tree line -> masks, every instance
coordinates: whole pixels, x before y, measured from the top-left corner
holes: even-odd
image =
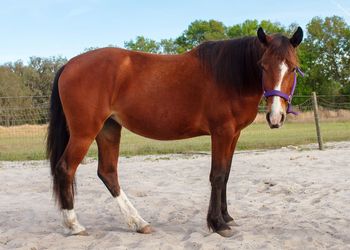
[[[298,50],[301,68],[305,73],[305,77],[299,79],[296,94],[303,95],[309,95],[312,91],[327,95],[350,94],[350,27],[343,18],[336,16],[323,18],[315,17],[306,25],[305,38]],[[259,22],[255,20],[247,20],[242,23],[231,26],[225,26],[222,22],[215,20],[198,20],[191,23],[185,31],[176,38],[164,39],[157,41],[140,35],[134,39],[124,43],[124,47],[128,49],[156,53],[176,54],[186,52],[204,41],[210,40],[231,39],[246,36],[255,36],[259,26],[263,27],[267,33],[281,33],[290,36],[298,25],[292,24],[286,27],[278,23],[265,20]],[[6,63],[0,66],[0,97],[11,96],[48,96],[51,91],[52,83],[55,72],[68,60],[63,57],[54,57],[44,58],[33,56],[26,65],[21,61]],[[0,107],[5,105],[10,100],[0,98]],[[86,48],[86,51],[97,48]]]

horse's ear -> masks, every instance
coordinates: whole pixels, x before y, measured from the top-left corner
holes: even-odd
[[[265,33],[262,27],[259,27],[257,31],[257,35],[260,42],[266,46],[267,46],[269,41],[270,41],[270,37],[267,35]]]
[[[303,38],[303,31],[301,27],[298,27],[296,31],[290,39],[290,43],[294,46],[292,47],[297,47],[301,42]]]

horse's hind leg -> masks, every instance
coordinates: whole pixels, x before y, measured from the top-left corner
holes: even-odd
[[[70,229],[70,233],[74,235],[78,234],[82,235],[86,234],[85,229],[79,222],[75,213],[74,208],[74,177],[78,166],[84,157],[87,152],[89,147],[93,140],[93,138],[83,137],[73,135],[70,138],[67,146],[56,168],[55,179],[57,189],[58,188],[56,192],[58,200],[61,206],[63,217],[64,225]]]
[[[117,197],[120,193],[120,188],[118,180],[118,174],[117,170],[119,150],[120,139],[121,131],[121,126],[117,123],[111,119],[107,119],[102,129],[97,136],[96,140],[98,147],[98,175],[112,195],[113,197]]]
[[[127,197],[123,191],[120,187],[118,179],[118,173],[117,168],[118,164],[119,148],[121,131],[121,127],[118,123],[111,119],[107,119],[102,130],[101,130],[96,139],[98,146],[98,175],[114,198],[115,196],[120,209],[127,222],[130,227],[134,227],[138,232],[143,233],[150,233],[151,229],[148,223],[144,221],[137,211],[130,202]]]

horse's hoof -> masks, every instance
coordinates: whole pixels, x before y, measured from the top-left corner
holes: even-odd
[[[217,233],[223,237],[231,237],[237,232],[231,229],[224,229],[226,230],[217,231]]]
[[[72,235],[79,236],[88,236],[89,235],[86,230],[84,230],[76,233],[72,233]]]
[[[240,226],[233,220],[232,220],[225,223],[229,226],[235,226],[233,227]]]
[[[147,225],[142,228],[136,231],[139,233],[145,234],[149,234],[153,232],[153,230],[151,226],[149,225]]]

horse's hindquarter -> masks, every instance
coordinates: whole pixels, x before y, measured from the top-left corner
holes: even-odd
[[[204,111],[208,97],[208,84],[201,71],[198,61],[189,54],[173,56],[155,55],[136,52],[131,52],[123,61],[123,69],[120,69],[120,74],[125,74],[124,81],[116,82],[117,88],[117,92],[113,101],[113,107],[114,117],[121,125],[138,134],[151,138],[163,140],[187,138],[210,133],[204,115]]]

